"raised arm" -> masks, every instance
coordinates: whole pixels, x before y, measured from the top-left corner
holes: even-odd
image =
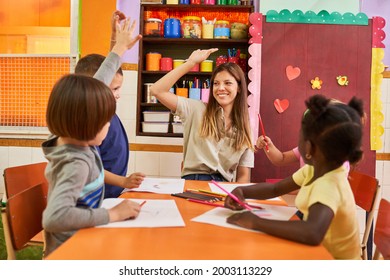
[[[136,21],[131,22],[130,18],[126,18],[122,24],[122,25],[116,22],[116,39],[115,44],[111,51],[106,58],[93,77],[103,82],[107,85],[111,83],[115,75],[121,64],[120,60],[123,55],[127,50],[132,48],[139,39],[143,37],[140,35],[133,36],[136,24]]]
[[[263,149],[266,155],[273,165],[278,166],[283,166],[291,164],[300,160],[296,157],[293,151],[294,150],[290,150],[285,152],[281,152],[273,143],[271,139],[267,136],[261,136],[257,139],[256,144],[256,148],[259,149]],[[268,151],[264,148],[268,145]]]
[[[117,10],[112,14],[111,21],[111,28],[110,45],[110,49],[111,51],[116,42],[116,39],[117,25],[121,23],[120,22],[126,18],[126,17],[124,13],[118,10]]]
[[[177,96],[168,90],[184,75],[192,68],[197,64],[203,61],[208,58],[210,54],[217,51],[217,47],[205,50],[197,50],[193,51],[189,58],[187,59],[185,63],[174,69],[165,75],[151,86],[151,93],[164,105],[172,111],[176,112],[177,104]]]

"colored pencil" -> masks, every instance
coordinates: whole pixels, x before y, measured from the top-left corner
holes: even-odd
[[[205,201],[201,200],[194,199],[188,198],[187,200],[191,202],[194,202],[207,205],[218,207],[224,207],[224,205],[210,202]]]
[[[147,200],[143,201],[140,205],[141,208],[147,201],[145,201]]]
[[[266,137],[265,131],[262,120],[259,112],[258,117],[259,121],[262,132],[263,138],[264,136],[264,140],[266,143],[266,148],[267,152],[269,152],[269,148],[265,137]]]
[[[216,182],[213,180],[212,179],[212,183],[215,185],[223,191],[234,200],[243,207],[250,211],[251,211],[254,209],[251,207],[247,204],[238,199],[236,196],[228,191]]]

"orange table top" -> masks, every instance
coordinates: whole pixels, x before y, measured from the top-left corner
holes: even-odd
[[[81,260],[85,259],[92,260],[123,260],[127,259],[138,260],[257,260],[261,259],[276,260],[282,259],[286,260],[295,259],[307,260],[312,259],[332,259],[330,253],[322,246],[309,246],[275,237],[265,234],[228,228],[191,221],[191,219],[213,208],[212,206],[190,202],[184,199],[171,196],[151,193],[129,192],[120,196],[127,198],[174,199],[185,223],[185,227],[157,228],[89,228],[80,230],[50,255],[46,258],[50,260],[60,259]],[[185,188],[196,188],[209,189],[207,181],[187,181],[185,183]]]

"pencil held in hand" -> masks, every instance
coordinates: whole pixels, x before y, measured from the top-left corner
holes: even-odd
[[[264,141],[267,142],[267,141],[266,140],[266,136],[265,131],[262,120],[259,112],[258,117],[259,121],[262,132],[263,138],[264,136]],[[266,151],[269,152],[269,148],[267,143],[266,144]]]

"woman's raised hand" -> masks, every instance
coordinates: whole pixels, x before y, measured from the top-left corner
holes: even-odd
[[[206,49],[202,50],[198,49],[192,52],[193,53],[189,56],[188,60],[191,61],[196,64],[200,63],[205,60],[210,56],[210,54],[215,52],[218,51],[218,48],[212,48],[210,49]]]

